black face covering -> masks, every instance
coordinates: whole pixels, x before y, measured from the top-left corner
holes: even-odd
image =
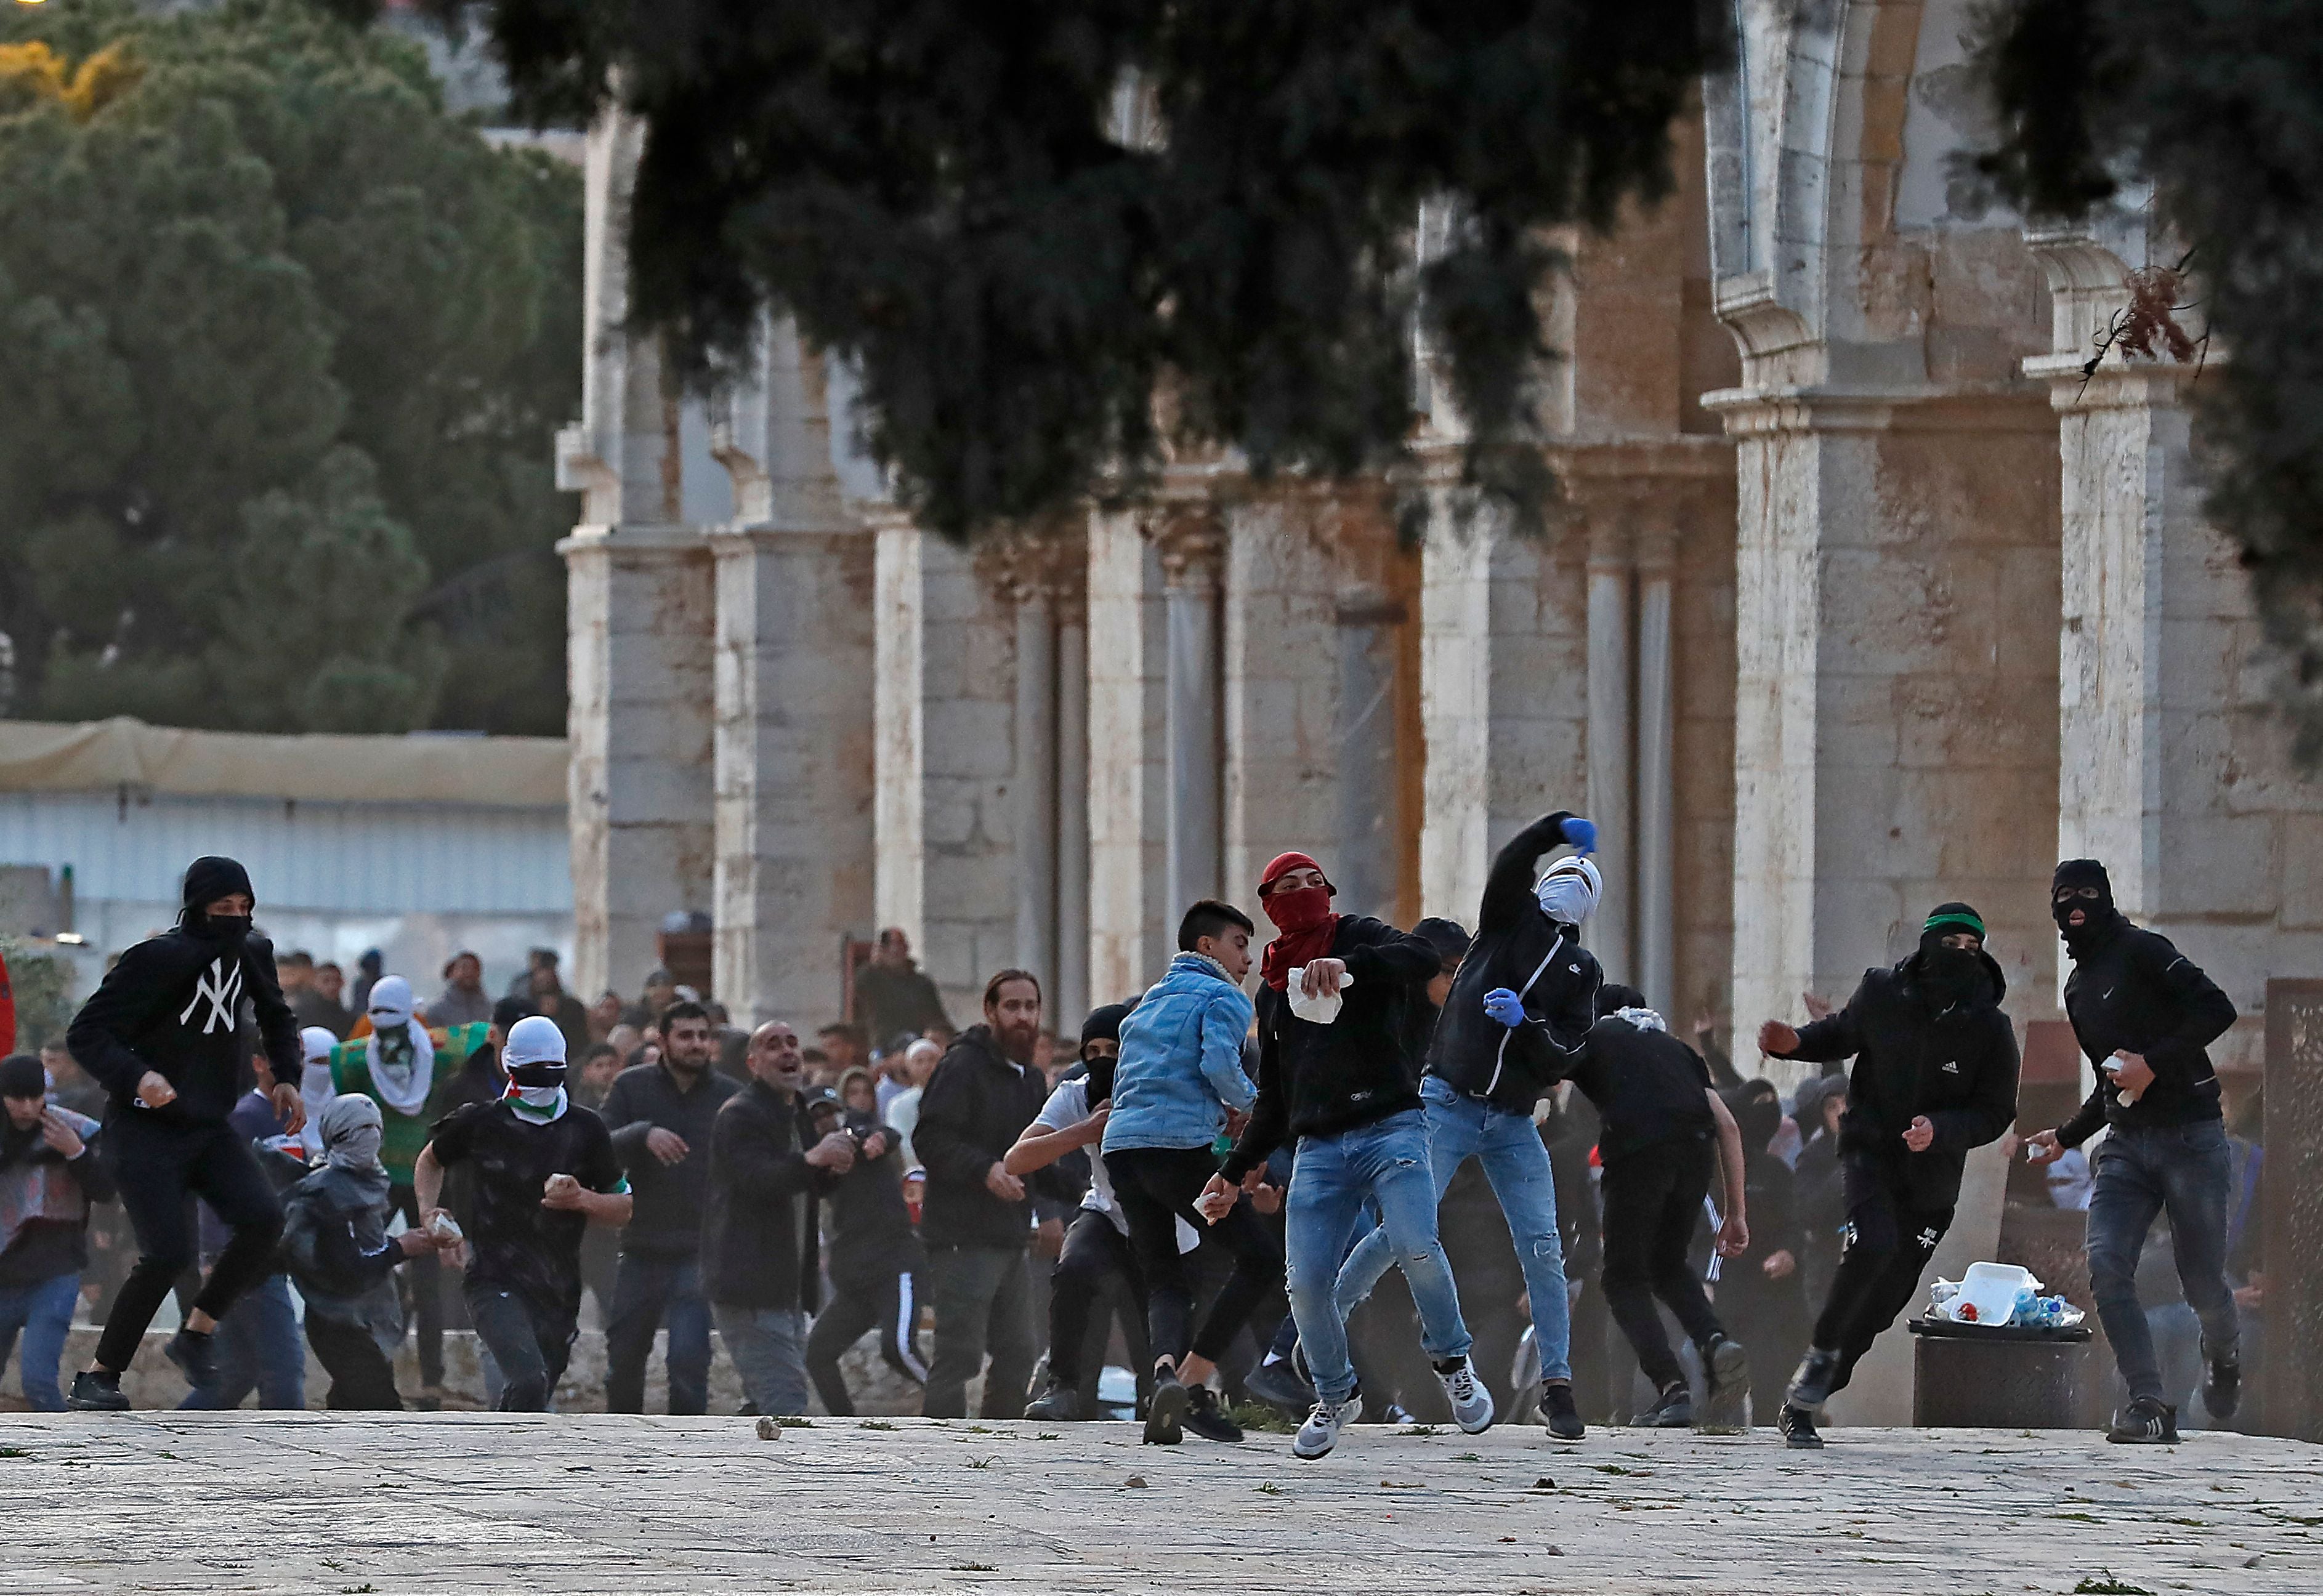
[[[2103,865],[2094,859],[2066,860],[2057,867],[2052,879],[2052,912],[2061,935],[2069,943],[2081,940],[2110,929],[2117,914],[2108,876]],[[2084,924],[2077,928],[2069,924],[2069,918],[2077,909],[2085,914]],[[2080,896],[2080,889],[2095,887],[2098,894],[2094,898]],[[2058,893],[2071,889],[2074,895],[2060,903]]]
[[[247,872],[236,860],[221,856],[203,856],[188,866],[183,880],[180,920],[186,930],[197,937],[237,947],[252,930],[251,916],[209,916],[204,906],[219,899],[238,894],[255,896]]]
[[[1112,1094],[1117,1060],[1115,1057],[1092,1056],[1085,1059],[1088,1101],[1091,1107],[1109,1098]]]
[[[1765,1151],[1780,1127],[1782,1116],[1779,1098],[1764,1087],[1754,1091],[1749,1087],[1731,1102],[1731,1108],[1746,1152]]]
[[[1974,1004],[1989,996],[1990,982],[1979,952],[1942,945],[1940,931],[1924,934],[1919,963],[1921,984],[1939,1011],[1962,1004]]]
[[[536,1062],[513,1066],[507,1070],[508,1078],[519,1087],[539,1088],[560,1087],[567,1082],[567,1067],[563,1063]]]

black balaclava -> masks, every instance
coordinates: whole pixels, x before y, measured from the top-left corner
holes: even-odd
[[[2052,911],[2062,938],[2070,946],[2084,945],[2109,932],[2119,918],[2106,867],[2095,859],[2074,859],[2059,863],[2052,876]],[[2061,905],[2055,899],[2059,889],[2097,887],[2099,895],[2093,900],[2077,896]],[[2085,912],[2085,923],[2080,928],[2069,928],[2067,918],[2075,908]]]
[[[1989,1003],[1997,997],[1984,953],[1943,946],[1943,937],[1963,931],[1974,932],[1981,942],[1986,933],[1983,920],[1970,905],[1956,902],[1938,905],[1924,923],[1915,963],[1919,983],[1939,1013],[1957,1005]]]
[[[1726,1099],[1738,1126],[1746,1154],[1764,1153],[1781,1125],[1783,1115],[1777,1089],[1765,1078],[1757,1078],[1729,1093]]]
[[[205,940],[238,945],[252,929],[251,916],[209,916],[204,906],[216,899],[240,894],[255,897],[247,872],[238,861],[221,856],[205,856],[195,860],[186,871],[183,882],[180,924],[191,934]]]
[[[0,1096],[21,1098],[45,1097],[47,1091],[46,1072],[39,1056],[33,1053],[13,1053],[0,1059]]]
[[[1080,1056],[1085,1067],[1088,1103],[1093,1106],[1111,1096],[1116,1063],[1116,1058],[1092,1058],[1087,1049],[1092,1041],[1109,1040],[1118,1044],[1120,1027],[1131,1011],[1128,1004],[1106,1004],[1089,1012],[1080,1032]]]
[[[1441,917],[1427,917],[1414,925],[1412,933],[1426,941],[1438,953],[1440,971],[1448,971],[1454,968],[1464,956],[1472,943],[1472,937],[1458,922]]]

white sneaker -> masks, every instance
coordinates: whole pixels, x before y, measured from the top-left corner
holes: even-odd
[[[1333,1450],[1344,1427],[1358,1420],[1363,1410],[1360,1394],[1352,1394],[1345,1400],[1336,1404],[1318,1400],[1294,1439],[1294,1454],[1303,1460],[1319,1459]]]
[[[1488,1430],[1495,1420],[1495,1406],[1490,1391],[1477,1377],[1470,1359],[1464,1355],[1459,1359],[1434,1364],[1435,1371],[1451,1405],[1455,1419],[1464,1433],[1476,1434]]]

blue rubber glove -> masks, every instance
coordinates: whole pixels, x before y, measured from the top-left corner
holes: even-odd
[[[1513,1027],[1524,1022],[1526,1016],[1520,997],[1514,992],[1504,987],[1488,992],[1483,1000],[1483,1006],[1489,1018],[1507,1027]]]
[[[1594,822],[1585,818],[1575,816],[1562,821],[1561,831],[1564,840],[1584,855],[1594,853],[1597,844],[1597,829]]]

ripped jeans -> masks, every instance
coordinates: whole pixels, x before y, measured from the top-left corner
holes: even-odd
[[[1319,1399],[1344,1402],[1355,1387],[1338,1291],[1342,1263],[1366,1198],[1375,1197],[1380,1208],[1382,1251],[1404,1271],[1420,1318],[1423,1347],[1437,1362],[1465,1356],[1471,1344],[1451,1270],[1437,1231],[1437,1189],[1429,1167],[1428,1123],[1420,1110],[1409,1110],[1336,1136],[1304,1136],[1299,1143],[1286,1209],[1289,1294],[1300,1340]]]
[[[1428,1157],[1438,1202],[1464,1161],[1476,1156],[1504,1214],[1527,1285],[1544,1380],[1570,1380],[1570,1302],[1564,1266],[1552,1169],[1538,1130],[1529,1115],[1511,1113],[1460,1093],[1439,1077],[1429,1075],[1422,1082]],[[1338,1299],[1345,1313],[1364,1301],[1392,1261],[1393,1245],[1384,1232],[1375,1231],[1356,1246],[1339,1274]]]

